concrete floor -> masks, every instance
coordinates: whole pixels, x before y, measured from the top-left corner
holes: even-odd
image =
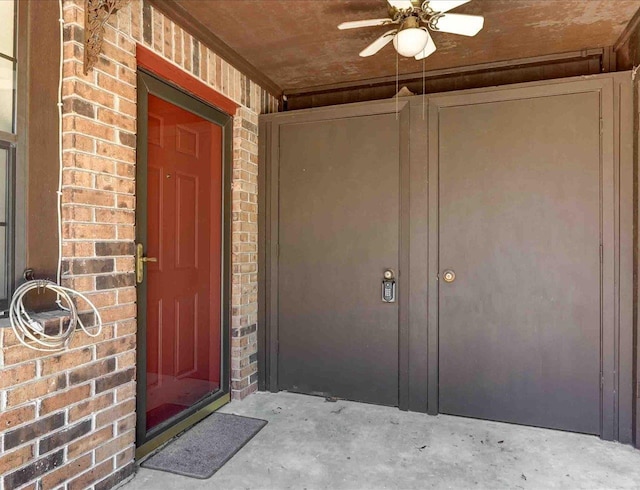
[[[150,489],[156,490],[239,489],[418,489],[436,488],[467,489],[539,489],[543,488],[582,489],[640,488],[640,452],[621,444],[602,441],[596,437],[442,415],[435,417],[395,409],[345,401],[327,402],[322,398],[285,393],[272,394],[260,393],[225,406],[221,411],[265,419],[269,421],[266,427],[209,480],[199,480],[142,468],[131,482],[123,486],[125,490]]]

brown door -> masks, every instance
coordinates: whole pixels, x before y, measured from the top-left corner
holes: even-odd
[[[394,113],[325,121],[283,125],[280,130],[279,193],[279,234],[278,385],[280,389],[398,406],[398,303],[384,303],[380,297],[384,270],[391,269],[398,275],[399,247],[399,169],[399,124]]]
[[[147,257],[157,258],[157,262],[147,262],[146,272],[147,288],[146,346],[147,358],[146,388],[146,427],[147,431],[188,409],[221,386],[221,351],[220,334],[222,187],[221,178],[222,134],[219,126],[153,95],[148,96]]]
[[[600,242],[600,97],[594,92],[441,108],[439,113],[440,229],[439,256],[439,411],[446,413],[589,433],[600,434],[600,353],[601,349]],[[444,282],[447,269],[455,272],[454,282]]]

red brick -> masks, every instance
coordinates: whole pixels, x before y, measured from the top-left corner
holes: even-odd
[[[67,242],[63,244],[63,257],[89,257],[95,255],[94,244],[86,242]]]
[[[123,337],[129,335],[135,334],[137,331],[137,322],[133,319],[119,322],[117,326],[117,337]]]
[[[70,408],[68,418],[69,422],[73,422],[113,405],[113,392],[108,392],[82,402]]]
[[[63,90],[63,96],[70,96],[74,95],[101,105],[108,107],[113,107],[115,99],[114,94],[109,93],[92,86],[85,82],[81,81],[68,81],[64,83]]]
[[[96,222],[101,223],[116,223],[120,224],[125,223],[133,225],[135,222],[135,213],[131,210],[105,209],[96,209],[95,213],[96,215]]]
[[[61,354],[44,359],[42,361],[41,375],[44,376],[72,368],[91,361],[92,355],[90,348],[84,348],[82,349],[69,351]]]
[[[29,362],[10,368],[2,368],[2,375],[0,375],[0,390],[14,385],[18,385],[35,378],[36,374],[36,366],[35,362]]]
[[[109,126],[83,117],[75,116],[64,117],[63,130],[66,132],[73,131],[84,135],[111,141],[115,141],[115,130]]]
[[[92,345],[112,339],[114,335],[114,330],[112,325],[103,325],[101,333],[95,337],[95,328],[88,324],[84,325],[93,333],[94,337],[90,337],[83,332],[77,332],[73,337],[69,345],[71,348],[75,348],[85,346]]]
[[[65,188],[63,191],[64,202],[70,203],[112,207],[115,205],[115,197],[113,193],[86,189],[73,189]]]
[[[118,176],[133,179],[135,178],[135,166],[129,163],[117,162],[116,165],[116,173]]]
[[[131,303],[137,301],[137,292],[136,288],[123,288],[118,290],[117,294],[118,296],[118,302],[121,304]],[[134,260],[133,257],[125,259],[131,261],[132,264]]]
[[[135,239],[135,229],[133,225],[117,225],[117,235],[118,239],[123,240],[131,240]]]
[[[95,459],[97,463],[114,456],[133,444],[135,440],[135,431],[130,431],[121,435],[96,449],[95,452]]]
[[[91,393],[91,388],[89,384],[85,384],[65,391],[44,399],[41,403],[40,410],[40,415],[46,414],[71,405],[89,397]]]
[[[104,175],[98,175],[96,179],[96,188],[102,190],[133,195],[135,192],[135,182],[130,179],[125,179]]]
[[[135,268],[135,259],[132,257],[122,257],[116,259],[115,266],[116,271],[121,272],[134,272]],[[124,303],[135,302],[135,298],[134,301],[127,297],[123,297],[121,298],[119,293],[118,302],[122,304]]]
[[[9,473],[9,471],[24,465],[34,457],[34,445],[28,445],[11,452],[7,452],[0,454],[0,476]]]
[[[125,305],[108,308],[103,308],[100,313],[104,323],[109,323],[134,318],[136,314],[136,304],[127,304]]]
[[[133,463],[135,455],[135,447],[131,446],[120,453],[116,456],[116,468],[120,468],[126,465]]]
[[[101,412],[96,415],[96,427],[101,427],[105,425],[110,424],[121,418],[135,412],[135,400],[128,400]]]
[[[80,439],[69,444],[67,450],[67,458],[72,459],[90,451],[107,441],[113,437],[113,426],[110,425],[99,430],[97,430],[81,439]]]
[[[92,486],[92,484],[100,480],[113,471],[114,467],[114,461],[111,459],[94,467],[68,483],[66,488],[69,490],[84,490]]]
[[[35,418],[35,405],[27,405],[13,410],[7,410],[0,412],[0,433],[18,426]]]
[[[117,369],[124,369],[128,367],[136,366],[136,351],[129,351],[121,355],[116,358],[117,362]]]
[[[33,401],[42,397],[45,395],[66,387],[66,377],[63,375],[57,375],[23,385],[19,385],[7,391],[7,406],[10,407],[16,406],[29,401]]]
[[[116,239],[116,227],[108,224],[89,224],[77,223],[71,224],[67,223],[63,225],[63,236],[68,239]]]
[[[136,386],[135,382],[131,382],[118,388],[116,391],[116,401],[121,402],[126,400],[130,398],[135,398],[136,394]]]
[[[65,168],[71,167],[94,172],[98,172],[110,174],[114,173],[117,164],[112,160],[100,156],[81,153],[66,153],[64,159]]]
[[[41,480],[41,487],[44,489],[53,489],[70,478],[90,468],[92,464],[92,459],[91,454],[87,454],[70,462],[50,473],[44,476]]]
[[[118,208],[127,209],[131,209],[131,210],[135,209],[135,198],[132,196],[120,194],[117,195],[117,200],[116,205]]]
[[[128,116],[137,117],[137,108],[136,104],[132,102],[125,99],[118,99],[118,112]]]
[[[130,335],[130,336],[118,338],[110,341],[101,343],[96,346],[96,354],[97,358],[102,358],[126,352],[126,351],[135,349],[136,345],[136,339],[134,335]]]
[[[98,73],[97,81],[99,87],[111,93],[124,98],[132,102],[136,100],[136,91],[135,87],[105,74]]]
[[[117,434],[119,435],[132,430],[136,427],[136,415],[137,414],[133,413],[122,419],[117,422]]]
[[[63,206],[62,211],[62,217],[64,221],[69,222],[89,222],[93,221],[93,210],[87,207],[71,206]]]
[[[136,132],[136,121],[135,117],[127,117],[130,116],[134,116],[137,114],[123,114],[122,112],[118,112],[105,108],[98,108],[97,117],[99,121],[109,125],[116,126],[121,129],[124,129],[131,132]],[[124,101],[125,103],[131,104],[131,102]],[[123,105],[120,102],[120,107]]]

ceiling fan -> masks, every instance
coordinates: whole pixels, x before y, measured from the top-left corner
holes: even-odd
[[[358,21],[344,22],[337,27],[341,30],[372,26],[397,25],[398,27],[388,31],[381,36],[358,54],[362,57],[367,57],[375,54],[392,41],[397,52],[401,55],[407,57],[414,57],[418,60],[424,59],[436,51],[436,46],[428,31],[443,32],[474,37],[484,26],[484,16],[449,13],[449,11],[469,2],[469,0],[387,0],[389,8],[389,18],[384,18]]]

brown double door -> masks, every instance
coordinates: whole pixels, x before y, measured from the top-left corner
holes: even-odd
[[[280,134],[279,285],[278,385],[280,389],[389,405],[398,405],[398,302],[386,303],[381,300],[381,287],[384,271],[391,270],[398,276],[400,217],[400,156],[399,123],[394,113],[282,126]]]
[[[589,92],[453,106],[439,109],[439,396],[439,412],[595,434],[600,434],[601,346],[601,200],[600,93]]]
[[[616,362],[629,362],[630,343],[615,345],[615,169],[611,88],[608,81],[593,81],[430,97],[425,119],[421,100],[410,101],[410,124],[402,126],[403,113],[381,114],[383,103],[270,116],[267,127],[271,133],[271,242],[278,240],[271,259],[269,309],[271,354],[278,362],[269,362],[271,387],[403,407],[403,393],[409,393],[409,409],[419,410],[617,437],[615,416],[629,416],[616,406]],[[380,293],[381,276],[388,267],[410,287],[397,287],[397,303],[383,303]],[[628,373],[620,388],[630,400]],[[410,164],[402,164],[404,149]]]
[[[146,256],[154,261],[146,261],[146,431],[151,430],[185,412],[209,395],[221,388],[221,290],[222,224],[222,134],[220,126],[152,94],[148,95],[147,199],[147,227]]]

